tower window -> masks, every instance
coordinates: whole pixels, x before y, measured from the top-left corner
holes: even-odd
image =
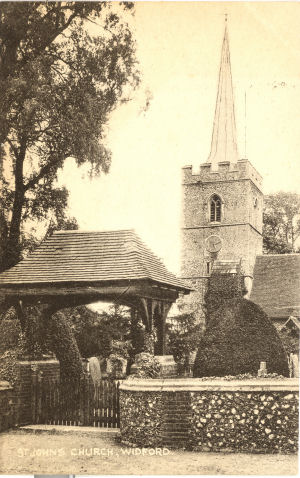
[[[213,222],[220,222],[221,220],[221,200],[219,196],[215,195],[211,198],[210,207],[210,221]]]

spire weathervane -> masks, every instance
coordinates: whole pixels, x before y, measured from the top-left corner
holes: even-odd
[[[212,165],[212,169],[218,169],[218,162],[227,161],[235,165],[239,158],[238,156],[235,121],[234,104],[231,69],[229,45],[227,27],[227,18],[228,14],[226,12],[225,17],[225,28],[221,56],[221,60],[219,74],[218,90],[216,104],[210,154],[208,160]]]

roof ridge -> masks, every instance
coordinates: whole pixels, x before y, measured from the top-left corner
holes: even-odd
[[[55,231],[54,230],[53,235],[62,234],[66,234],[64,233],[71,234],[76,234],[83,233],[81,234],[94,233],[105,233],[124,232],[135,232],[135,230],[134,228],[130,228],[128,229],[124,229],[106,230],[108,229],[102,230],[84,230],[80,229],[76,230],[63,230]]]

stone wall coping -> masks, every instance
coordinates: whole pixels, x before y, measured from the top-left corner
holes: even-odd
[[[9,390],[11,390],[13,388],[9,382],[7,381],[0,381],[0,391]]]
[[[236,380],[203,380],[195,378],[188,378],[186,379],[132,379],[124,380],[120,385],[120,390],[137,391],[169,391],[173,392],[186,391],[194,392],[199,391],[230,391],[234,392],[241,391],[282,391],[299,392],[299,383],[297,378],[273,379],[258,379]]]

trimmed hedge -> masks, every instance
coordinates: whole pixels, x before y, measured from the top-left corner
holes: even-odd
[[[61,373],[62,379],[74,380],[72,381],[77,382],[84,373],[83,369],[81,357],[76,341],[73,335],[72,330],[63,312],[59,311],[48,318],[47,322],[48,332],[48,336],[52,349],[60,363]]]
[[[289,377],[289,372],[287,358],[283,346],[275,328],[261,307],[252,302],[242,298],[223,300],[220,307],[211,309],[206,331],[200,342],[193,370],[194,377],[235,375],[249,373],[256,375],[261,361],[267,362],[267,371]]]

